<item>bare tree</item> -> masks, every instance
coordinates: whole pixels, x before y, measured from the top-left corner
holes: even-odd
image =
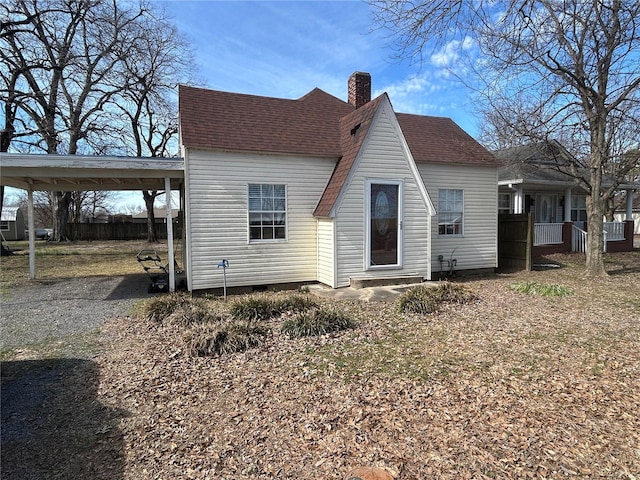
[[[113,191],[100,190],[96,191],[91,191],[73,192],[70,216],[70,221],[77,223],[88,221],[92,221],[97,218],[100,214],[108,214],[113,213],[118,194]]]
[[[37,228],[50,228],[53,223],[55,218],[54,197],[54,192],[34,191],[33,196],[34,226]],[[24,212],[28,211],[27,201],[27,194],[24,190],[17,194],[16,203]]]
[[[128,127],[124,132],[133,154],[137,156],[164,157],[177,154],[177,109],[176,88],[179,83],[187,83],[195,70],[194,65],[193,54],[187,41],[174,25],[163,16],[161,12],[156,12],[153,18],[145,18],[145,35],[138,38],[135,46],[136,54],[127,58],[125,63],[126,73],[130,87],[122,93],[122,101],[118,103],[118,108],[128,121]],[[142,192],[147,212],[147,233],[149,242],[157,242],[157,237],[154,207],[156,198],[165,192],[154,190]]]
[[[588,192],[587,211],[589,230],[587,250],[587,271],[594,275],[604,275],[603,242],[603,218],[605,205],[637,163],[622,153],[637,145],[640,127],[640,2],[617,0],[536,0],[500,2],[486,0],[440,0],[420,3],[370,0],[378,23],[396,33],[401,56],[419,56],[442,47],[462,51],[462,45],[475,47],[466,49],[470,56],[457,55],[460,60],[467,60],[462,77],[477,90],[484,109],[499,128],[508,129],[510,140],[517,138],[533,141],[556,139],[561,141],[572,140],[567,146],[577,159],[576,163],[562,166]],[[615,181],[604,188],[603,177],[610,174]]]
[[[8,85],[13,83],[11,110],[13,120],[18,118],[30,126],[24,130],[31,133],[20,140],[25,144],[20,150],[36,148],[47,153],[75,154],[84,148],[89,149],[92,139],[108,130],[108,116],[104,114],[105,107],[117,93],[128,87],[122,74],[122,59],[131,54],[132,46],[140,32],[137,22],[147,11],[145,4],[133,6],[112,0],[72,1],[54,0],[12,0],[2,7],[3,31],[0,41],[1,60],[10,73]],[[58,241],[66,238],[66,228],[72,197],[71,192],[56,192],[56,216],[53,237]],[[9,125],[9,134],[15,139],[15,125]]]

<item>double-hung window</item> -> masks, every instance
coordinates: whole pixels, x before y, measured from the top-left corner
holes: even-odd
[[[498,198],[498,214],[509,214],[513,212],[512,203],[512,193],[499,193]]]
[[[286,240],[286,186],[283,184],[248,184],[249,226],[249,241],[276,240]]]
[[[438,231],[439,235],[463,235],[463,189],[439,189],[439,200],[438,207],[439,211],[438,220]]]
[[[587,222],[586,196],[577,196],[573,198],[571,214],[571,220],[574,222]]]

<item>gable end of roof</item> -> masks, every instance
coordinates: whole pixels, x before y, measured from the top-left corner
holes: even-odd
[[[342,156],[337,163],[326,187],[314,212],[315,217],[331,217],[334,213],[334,207],[346,185],[359,153],[381,104],[384,100],[389,101],[385,93],[341,119],[340,124]]]

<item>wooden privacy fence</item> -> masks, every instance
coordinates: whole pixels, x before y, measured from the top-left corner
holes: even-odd
[[[533,218],[531,214],[500,214],[498,221],[498,267],[501,269],[516,269],[531,270],[532,266],[533,226]]]
[[[147,240],[147,223],[69,223],[68,228],[69,238],[72,240]],[[166,223],[156,223],[156,231],[159,239],[167,239],[167,234]],[[174,238],[181,238],[182,234],[182,227],[181,223],[173,223],[173,231]]]

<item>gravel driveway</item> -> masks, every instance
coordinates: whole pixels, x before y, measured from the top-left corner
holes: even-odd
[[[18,359],[2,362],[0,395],[1,411],[1,478],[9,480],[47,480],[51,478],[75,478],[110,479],[123,477],[123,448],[118,429],[118,421],[122,413],[99,403],[96,393],[100,380],[99,366],[92,358],[96,353],[96,348],[86,348],[92,333],[108,319],[128,315],[134,303],[152,295],[147,292],[150,280],[144,273],[124,276],[76,278],[52,282],[36,282],[4,291],[0,297],[0,348],[5,349],[16,348],[18,353],[26,354],[28,359]],[[44,358],[31,360],[29,350],[34,344],[44,351]],[[46,355],[55,349],[53,359]]]
[[[93,277],[75,278],[52,282],[37,282],[24,286],[10,288],[0,296],[0,322],[1,328],[0,349],[21,347],[49,340],[55,340],[76,334],[80,334],[97,329],[106,319],[126,315],[137,301],[152,296],[146,292],[150,281],[143,273],[122,276],[110,277]]]

